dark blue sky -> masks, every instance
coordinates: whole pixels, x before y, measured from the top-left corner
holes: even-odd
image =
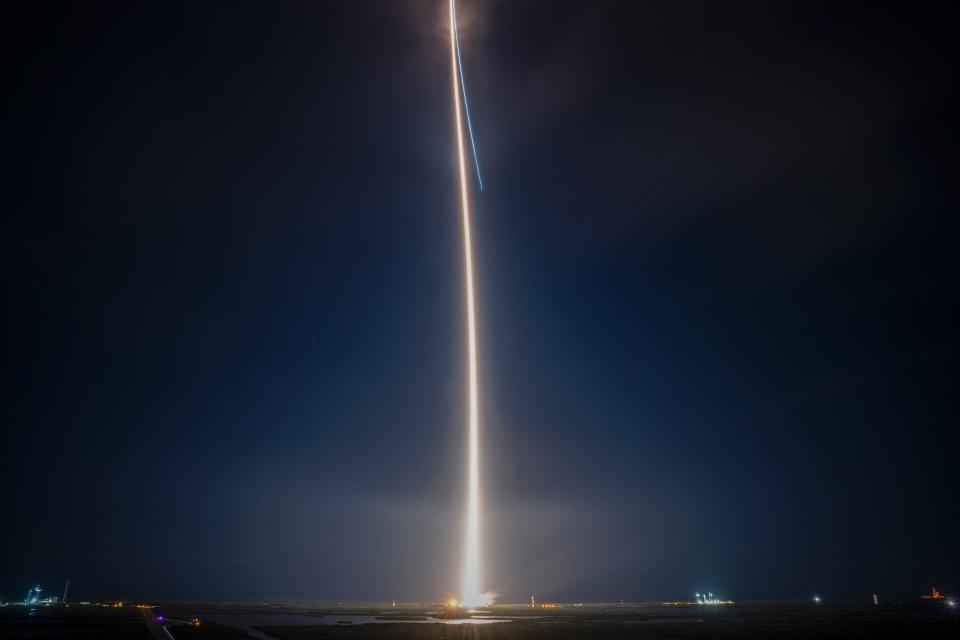
[[[957,589],[957,357],[960,344],[951,19],[930,5],[861,9],[827,3],[462,2],[464,63],[487,190],[475,200],[488,587],[506,597],[600,600],[678,597],[703,589],[738,598]],[[0,598],[17,598],[30,582],[56,585],[70,576],[76,597],[161,597],[433,600],[457,590],[465,424],[463,296],[444,2],[48,4],[8,8],[3,24],[5,229],[0,542]]]

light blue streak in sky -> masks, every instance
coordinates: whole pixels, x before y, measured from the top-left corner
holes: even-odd
[[[458,28],[456,25],[456,1],[453,0],[453,7],[457,56],[457,60],[459,68],[459,73],[468,128],[476,171],[480,190],[483,191],[483,183],[481,175],[477,150],[475,142],[468,102],[461,57]]]

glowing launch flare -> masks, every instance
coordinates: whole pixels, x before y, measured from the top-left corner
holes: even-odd
[[[479,442],[477,361],[472,248],[468,190],[461,111],[460,82],[455,11],[455,0],[450,0],[450,32],[451,68],[458,154],[464,246],[465,273],[467,301],[469,384],[469,426],[468,497],[462,590],[460,600],[464,606],[478,606],[486,603],[480,584]]]

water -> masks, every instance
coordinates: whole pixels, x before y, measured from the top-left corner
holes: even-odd
[[[453,624],[488,624],[508,622],[507,618],[480,617],[454,620],[434,619],[425,614],[426,620],[388,620],[378,619],[376,615],[340,614],[311,615],[280,613],[246,614],[210,613],[202,616],[203,620],[242,629],[252,637],[262,640],[274,640],[270,635],[249,628],[255,626],[295,626],[318,625],[345,625],[405,623],[422,624],[430,623]]]

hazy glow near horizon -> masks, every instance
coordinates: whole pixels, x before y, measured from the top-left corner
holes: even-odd
[[[464,562],[460,602],[464,606],[478,606],[486,603],[487,599],[480,585],[480,507],[479,470],[479,442],[477,361],[471,229],[462,119],[461,114],[460,80],[458,68],[457,39],[455,16],[455,0],[450,0],[450,29],[451,69],[457,141],[463,227],[465,272],[467,301],[469,383],[469,431],[468,486]]]

